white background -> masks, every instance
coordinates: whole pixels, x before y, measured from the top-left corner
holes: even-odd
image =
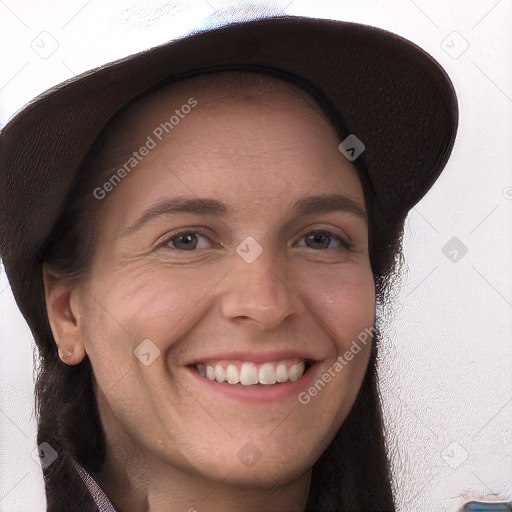
[[[360,22],[388,29],[415,42],[438,60],[453,80],[460,104],[460,126],[451,161],[428,195],[411,211],[406,222],[405,255],[407,267],[394,316],[387,325],[380,372],[400,512],[454,511],[466,497],[511,498],[512,332],[512,144],[512,4],[511,0],[431,1],[424,0],[346,1],[286,0],[277,4],[288,13]],[[0,71],[0,121],[3,127],[14,112],[41,91],[92,67],[166,41],[202,25],[209,16],[215,19],[228,3],[217,0],[154,2],[83,0],[52,1],[0,0]],[[41,512],[45,507],[41,469],[31,454],[36,449],[33,404],[33,342],[28,327],[16,306],[4,273],[0,275],[0,511]],[[441,249],[455,236],[468,252],[455,263]]]

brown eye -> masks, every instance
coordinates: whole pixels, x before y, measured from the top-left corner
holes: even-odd
[[[177,234],[175,234],[164,243],[164,246],[173,250],[188,251],[192,251],[196,249],[202,249],[209,248],[208,243],[204,247],[205,243],[201,244],[201,239],[205,239],[209,241],[209,238],[205,235],[199,232],[189,231],[185,231]]]
[[[351,249],[351,244],[344,239],[338,235],[332,232],[328,231],[317,231],[309,234],[304,237],[306,241],[306,247],[314,249],[329,249],[334,250],[347,249]],[[333,240],[337,247],[329,247],[333,243]]]

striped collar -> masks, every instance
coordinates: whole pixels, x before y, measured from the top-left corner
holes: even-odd
[[[78,462],[71,458],[72,461],[78,473],[88,490],[98,510],[97,512],[117,512],[113,505],[102,489],[92,477]]]

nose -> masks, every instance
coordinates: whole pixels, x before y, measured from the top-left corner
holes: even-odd
[[[277,327],[290,315],[304,313],[305,307],[289,279],[284,262],[278,262],[272,251],[266,250],[254,262],[248,263],[241,258],[235,257],[234,268],[229,272],[225,291],[222,296],[221,310],[224,317],[231,321],[252,323],[263,329],[270,330]]]

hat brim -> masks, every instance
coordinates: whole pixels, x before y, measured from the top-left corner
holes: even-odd
[[[290,16],[283,16],[236,23],[187,36],[86,72],[51,89],[36,98],[15,116],[2,130],[0,141],[1,212],[2,216],[1,249],[5,267],[17,302],[25,316],[34,317],[35,311],[29,306],[35,284],[29,270],[34,268],[36,252],[51,231],[81,163],[95,139],[109,119],[131,99],[170,76],[223,65],[254,65],[281,70],[306,79],[322,90],[342,116],[346,125],[365,145],[364,158],[378,207],[388,223],[402,222],[408,212],[428,191],[443,169],[452,149],[458,124],[457,102],[453,85],[442,67],[427,53],[409,41],[383,29],[347,22]]]

